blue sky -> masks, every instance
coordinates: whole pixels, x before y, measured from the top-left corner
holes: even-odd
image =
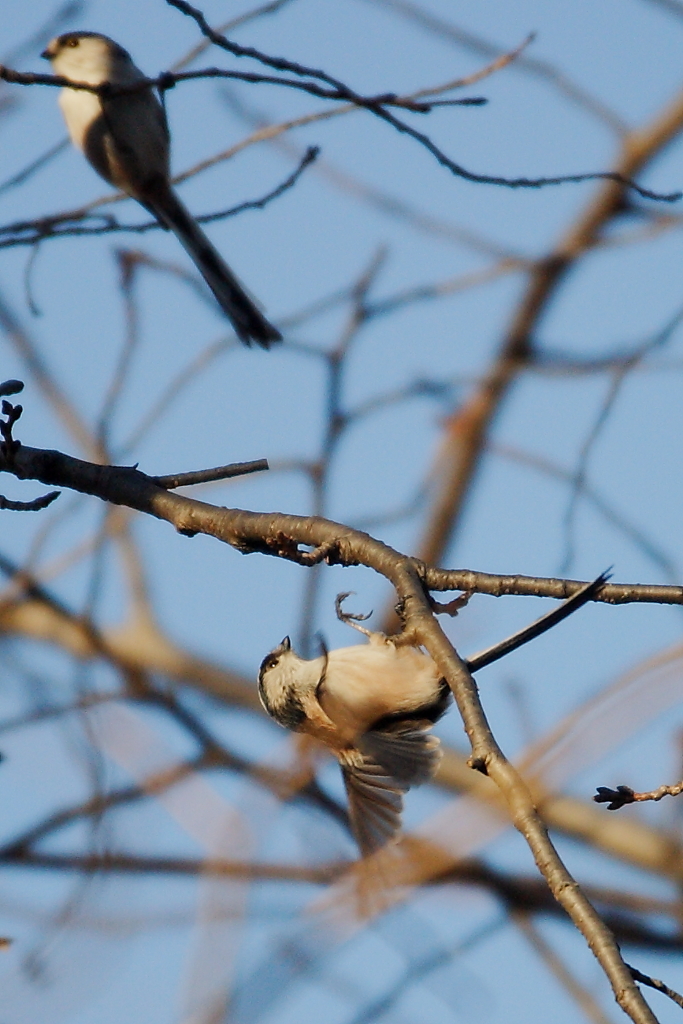
[[[541,256],[562,236],[601,186],[591,183],[525,191],[470,184],[450,174],[416,143],[362,112],[300,128],[285,137],[290,148],[258,144],[184,184],[181,196],[197,215],[261,196],[287,177],[307,145],[321,146],[321,161],[270,206],[210,226],[211,238],[278,323],[349,286],[383,252],[371,299],[379,302],[407,289],[486,270],[495,260],[454,237],[458,230],[525,259]],[[141,337],[110,430],[113,458],[162,474],[266,456],[274,472],[201,492],[208,502],[309,514],[311,490],[301,473],[276,471],[279,464],[317,457],[325,425],[325,353],[337,343],[349,309],[342,303],[290,329],[283,349],[266,353],[235,347],[218,310],[178,279],[148,270],[136,283]],[[353,525],[375,520],[370,531],[405,552],[416,550],[424,521],[420,513],[393,523],[387,517],[414,497],[434,460],[446,416],[492,359],[525,285],[524,274],[512,271],[482,285],[374,319],[360,332],[345,363],[341,394],[347,411],[425,378],[447,385],[437,400],[422,396],[384,408],[348,427],[333,460],[325,515]],[[454,892],[441,902],[429,894],[336,954],[262,1018],[275,1024],[318,1017],[346,1022],[404,962],[390,934],[426,920],[431,935],[460,949],[452,967],[463,983],[416,985],[380,1019],[460,1019],[514,1022],[546,1013],[549,999],[558,1024],[579,1020],[578,1011],[527,951],[511,924],[492,927],[501,911],[487,895]],[[572,471],[610,393],[610,374],[526,373],[500,412],[461,526],[443,564],[495,572],[554,575],[566,564],[568,487],[547,474],[510,459],[510,449]],[[156,913],[162,924],[109,938],[79,938],[64,962],[92,953],[93,997],[62,1004],[42,994],[31,1011],[19,963],[41,925],[24,908],[29,902],[56,907],[73,891],[73,880],[9,871],[0,878],[0,930],[20,937],[7,959],[8,1024],[26,1021],[179,1021],[197,886],[177,880],[118,879],[87,899],[104,913],[123,905]],[[635,130],[657,116],[680,90],[683,20],[652,1],[431,3],[427,9],[508,51],[536,32],[526,56],[548,62]],[[45,241],[37,250],[7,248],[0,254],[0,291],[89,425],[97,421],[126,334],[115,249],[126,245],[191,270],[175,238],[158,233]],[[202,536],[189,541],[154,520],[134,522],[160,623],[185,646],[253,677],[264,654],[286,634],[299,635],[306,570],[257,555],[244,557]],[[635,606],[586,608],[561,628],[480,676],[485,706],[505,751],[512,756],[623,671],[680,638],[680,609]],[[460,163],[477,173],[532,177],[609,169],[620,147],[614,132],[555,86],[514,64],[466,91],[489,99],[486,107],[447,107],[410,121]],[[487,60],[371,0],[293,0],[279,14],[240,28],[235,39],[336,74],[361,93],[408,92],[474,73]],[[681,330],[624,381],[588,459],[587,482],[678,567],[683,563],[681,536]],[[540,349],[593,360],[654,338],[682,306],[680,231],[673,227],[630,244],[607,245],[583,259],[554,298],[535,335]],[[194,81],[167,94],[176,173],[240,141],[259,119],[275,122],[324,109],[325,103],[289,90]],[[81,792],[82,779],[69,758],[76,734],[43,727],[7,738],[3,809],[7,835]],[[92,0],[68,26],[109,33],[152,75],[173,65],[199,38],[192,22],[159,0]],[[674,707],[608,760],[565,773],[572,792],[586,798],[597,784],[654,785],[677,778],[681,714]],[[568,576],[590,579],[610,565],[617,581],[669,583],[661,566],[585,502],[578,502]],[[21,187],[0,192],[2,224],[77,207],[109,189],[70,147]],[[17,106],[4,117],[0,184],[65,136],[54,89],[5,87]],[[483,647],[545,611],[535,599],[477,597],[446,629],[464,655]],[[265,950],[306,931],[296,918],[307,897],[262,886],[252,894],[254,923],[244,934],[242,981]],[[86,455],[42,398],[17,350],[2,336],[3,376],[27,380],[20,437],[28,444]],[[353,642],[334,618],[333,595],[355,589],[356,607],[380,612],[392,595],[369,570],[326,569],[312,626],[336,646]],[[258,848],[297,857],[311,846],[349,856],[350,843],[294,811],[271,833],[265,810]],[[212,343],[226,346],[186,387],[131,451],[126,442],[165,387]],[[566,843],[570,866],[595,881],[663,892],[667,886]],[[47,565],[97,530],[102,510],[83,501],[52,532],[41,557]],[[199,705],[232,740],[269,755],[283,739],[268,725]],[[186,839],[162,811],[130,811],[120,835],[183,850]],[[52,4],[6,4],[2,48],[9,53],[51,15]],[[610,1005],[597,969],[577,938],[553,922],[546,931],[588,986]],[[40,648],[24,656],[54,696],[72,694],[76,675],[67,659]],[[5,512],[2,551],[21,561],[36,540],[42,520]],[[112,552],[96,611],[105,625],[123,618],[128,593]],[[683,187],[681,147],[677,141],[640,177],[647,187],[669,192]],[[348,178],[442,224],[431,232],[357,197]],[[92,567],[81,559],[50,583],[74,608],[86,601]],[[521,840],[508,833],[487,850],[494,864],[531,871]],[[27,693],[8,653],[4,717],[27,705]],[[415,825],[446,799],[428,789],[408,800],[406,822]],[[215,0],[202,8],[215,25],[247,8]],[[632,215],[609,230],[614,243],[644,228],[644,219]],[[333,980],[355,948],[366,969],[347,967],[360,989]],[[683,970],[671,959],[649,967],[680,989]],[[215,781],[227,801],[249,801],[249,793],[236,781]],[[196,66],[251,67],[212,50]],[[465,739],[453,712],[442,726],[443,737],[462,747]],[[126,223],[141,222],[145,214],[130,201],[114,209]],[[7,479],[3,494],[32,497],[40,489]],[[37,53],[23,52],[15,67],[45,71]],[[677,828],[677,810],[661,807],[655,820]],[[171,746],[181,739],[154,722]]]

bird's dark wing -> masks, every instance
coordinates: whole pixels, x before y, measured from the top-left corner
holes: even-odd
[[[382,767],[391,778],[406,788],[412,785],[420,785],[430,780],[436,771],[441,758],[440,741],[426,730],[432,725],[430,721],[406,720],[378,728],[371,729],[361,737],[358,746],[362,753]]]
[[[365,757],[363,764],[359,766],[342,765],[342,772],[349,803],[349,815],[353,831],[363,856],[368,856],[383,846],[399,832],[401,823],[402,795],[408,787],[390,777],[382,766]]]

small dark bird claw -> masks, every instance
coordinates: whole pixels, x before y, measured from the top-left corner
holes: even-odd
[[[356,592],[344,592],[338,594],[335,600],[335,608],[336,614],[339,620],[344,623],[351,626],[369,637],[371,632],[357,624],[370,618],[373,613],[372,611],[366,614],[345,612],[342,607],[344,600]]]

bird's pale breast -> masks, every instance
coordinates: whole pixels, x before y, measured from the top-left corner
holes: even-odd
[[[356,737],[385,715],[410,711],[435,701],[439,692],[440,673],[431,658],[415,648],[397,647],[379,634],[372,636],[368,644],[334,650],[329,652],[324,683],[320,695],[320,702],[327,715],[344,731]]]

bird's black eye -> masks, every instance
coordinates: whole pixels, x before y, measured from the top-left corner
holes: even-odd
[[[79,46],[80,40],[76,37],[72,37],[67,40],[66,45],[73,48]]]
[[[279,660],[279,657],[271,653],[265,657],[262,663],[261,668],[261,674],[277,665]]]

